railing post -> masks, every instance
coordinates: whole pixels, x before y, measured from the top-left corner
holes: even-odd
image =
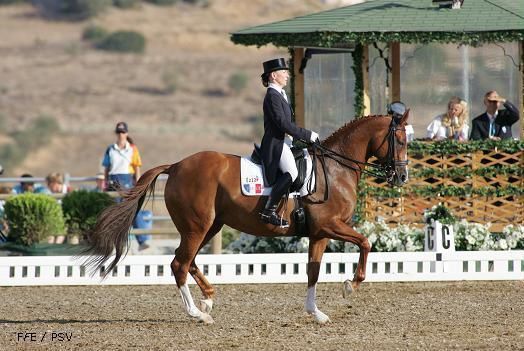
[[[221,254],[222,252],[222,230],[221,230],[210,240],[211,250],[211,254]]]

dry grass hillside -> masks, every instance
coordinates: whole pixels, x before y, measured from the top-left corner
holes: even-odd
[[[173,7],[161,7],[145,4],[136,9],[120,10],[114,8],[90,21],[77,22],[53,21],[42,19],[34,8],[28,5],[0,6],[0,112],[5,122],[3,133],[24,128],[40,115],[52,116],[59,122],[61,133],[48,144],[32,151],[26,159],[15,168],[6,170],[7,175],[15,176],[28,171],[37,176],[43,176],[52,171],[68,171],[72,176],[92,175],[97,173],[104,148],[114,140],[113,128],[117,121],[123,120],[129,122],[130,132],[141,150],[145,170],[162,163],[172,163],[197,151],[207,149],[239,154],[250,153],[255,128],[253,121],[260,115],[264,90],[259,81],[262,61],[277,56],[287,56],[287,49],[271,47],[258,48],[233,45],[228,34],[238,29],[322,10],[327,6],[316,0],[210,0],[210,6],[205,8],[180,3]],[[147,51],[143,55],[115,54],[95,50],[81,40],[82,32],[90,24],[98,24],[110,30],[137,30],[147,38]],[[227,83],[230,75],[244,72],[249,78],[247,87],[239,94],[229,91]],[[174,72],[178,76],[176,93],[166,95],[163,75]],[[0,146],[11,141],[4,135],[0,135]]]

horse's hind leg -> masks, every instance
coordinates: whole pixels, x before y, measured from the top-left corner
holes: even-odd
[[[330,321],[329,317],[317,308],[316,301],[316,287],[320,270],[320,266],[322,257],[328,242],[328,239],[310,238],[308,263],[307,267],[308,281],[308,288],[305,306],[306,312],[314,317],[317,322],[323,324]]]
[[[198,309],[193,300],[187,281],[187,276],[189,269],[204,238],[204,235],[197,232],[180,232],[181,238],[180,246],[175,250],[175,257],[171,264],[171,267],[177,283],[186,310],[189,315],[207,324],[213,323],[212,317],[208,314]]]
[[[210,313],[212,309],[213,305],[213,298],[215,294],[214,288],[208,281],[204,275],[200,270],[193,259],[193,260],[189,269],[189,272],[201,290],[204,298],[203,300],[200,300],[200,309],[206,313]],[[198,251],[204,246],[219,232],[223,225],[222,223],[215,222],[208,231]]]

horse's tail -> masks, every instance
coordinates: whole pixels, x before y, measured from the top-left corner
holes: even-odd
[[[171,165],[162,165],[145,172],[139,179],[135,187],[126,191],[121,193],[123,201],[114,204],[102,211],[98,218],[95,226],[88,236],[88,247],[80,255],[91,255],[85,262],[86,266],[94,266],[97,270],[101,268],[115,250],[115,257],[106,269],[102,273],[103,278],[110,273],[122,257],[127,253],[129,246],[128,238],[130,229],[134,219],[142,206],[148,192],[153,193],[157,177],[163,173],[167,173]]]

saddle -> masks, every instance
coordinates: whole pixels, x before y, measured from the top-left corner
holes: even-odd
[[[298,171],[298,175],[296,179],[293,183],[290,188],[290,192],[300,191],[304,183],[307,176],[307,164],[306,155],[303,148],[297,147],[292,147],[291,150],[293,154]],[[256,164],[262,166],[262,162],[260,146],[255,143],[254,145],[254,149],[251,155],[251,161]]]

